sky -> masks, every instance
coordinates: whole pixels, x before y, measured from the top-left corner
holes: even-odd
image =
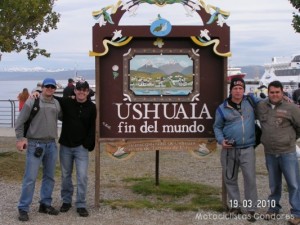
[[[292,18],[292,13],[297,11],[292,6],[288,0],[205,0],[206,4],[211,4],[229,12],[231,14],[226,23],[230,26],[231,34],[231,47],[232,57],[229,57],[229,66],[263,65],[271,62],[272,57],[277,56],[284,56],[288,57],[292,55],[300,52],[300,34],[295,32],[291,24]],[[40,56],[32,61],[28,61],[26,52],[20,53],[3,53],[0,63],[0,71],[13,70],[30,70],[33,68],[44,68],[48,70],[55,70],[59,69],[72,70],[95,69],[95,58],[88,55],[89,51],[92,50],[92,28],[97,21],[92,16],[92,12],[117,2],[117,0],[59,0],[56,1],[54,10],[62,15],[57,30],[53,30],[46,34],[40,35],[38,39],[39,47],[47,49],[51,54],[50,58]],[[122,18],[121,23],[127,24],[138,23],[150,24],[155,18],[159,12],[174,25],[182,23],[192,23],[200,20],[195,16],[186,20],[184,7],[179,4],[174,4],[171,11],[169,5],[165,7],[152,6],[141,4],[134,18],[126,15]]]

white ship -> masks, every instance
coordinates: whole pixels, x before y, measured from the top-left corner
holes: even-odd
[[[63,91],[64,89],[67,85],[67,84],[65,85],[59,84],[58,83],[57,88],[55,92],[58,96],[62,96],[63,95]],[[76,75],[72,78],[76,84],[76,82],[81,82],[79,81],[84,82],[85,80],[85,78],[83,76],[77,75],[77,72]],[[94,93],[96,89],[96,88],[95,84],[93,84],[89,83],[90,88]]]
[[[263,66],[265,67],[265,71],[261,79],[260,80],[260,85],[263,85],[268,86],[269,83],[275,80],[277,80],[281,82],[286,90],[291,92],[298,87],[298,83],[300,82],[300,54],[296,54],[290,57],[273,57],[272,59],[272,63],[266,64]]]
[[[244,79],[244,78],[246,75],[246,73],[242,73],[241,70],[241,68],[235,67],[228,67],[227,74],[227,81],[230,82],[232,78],[240,78]]]

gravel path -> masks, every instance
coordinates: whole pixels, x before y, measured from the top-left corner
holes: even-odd
[[[71,225],[75,224],[102,225],[150,225],[155,224],[172,225],[217,224],[222,223],[223,225],[242,224],[252,224],[243,217],[229,220],[225,218],[225,213],[218,213],[210,211],[186,212],[177,212],[170,210],[128,209],[124,208],[113,209],[100,203],[100,208],[94,207],[94,153],[90,153],[90,171],[88,197],[88,209],[91,215],[85,219],[78,216],[74,207],[68,213],[61,213],[57,216],[53,216],[37,213],[38,208],[39,192],[40,183],[37,183],[34,197],[29,216],[30,222],[19,222],[17,218],[18,214],[16,208],[20,194],[21,185],[21,181],[5,181],[0,178],[0,225],[25,224],[66,224]],[[101,159],[100,192],[100,199],[135,199],[144,197],[132,193],[125,186],[122,180],[127,177],[145,177],[154,176],[155,172],[155,152],[149,152],[137,153],[131,159],[119,161],[111,158],[102,149],[100,155]],[[221,187],[221,169],[218,151],[204,159],[196,158],[187,152],[172,152],[160,151],[160,174],[161,178],[171,178],[183,181],[192,181]],[[259,200],[266,200],[269,193],[267,174],[264,164],[264,158],[262,148],[257,149],[257,177]],[[60,199],[60,178],[56,177],[56,184],[53,196],[53,206],[59,208],[61,204]],[[11,149],[15,142],[14,138],[0,138],[0,151]],[[282,197],[283,215],[289,215],[289,209],[287,192],[284,192]],[[287,224],[286,219],[282,218],[275,221],[265,221],[259,218],[255,224]],[[243,183],[241,173],[240,175],[240,185],[241,191],[243,194]],[[267,208],[260,208],[258,213],[264,213]]]

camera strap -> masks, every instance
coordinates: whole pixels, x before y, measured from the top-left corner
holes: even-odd
[[[36,115],[40,109],[39,102],[40,104],[40,100],[39,98],[35,98],[35,100],[33,106],[31,110],[30,115],[28,119],[24,124],[24,137],[26,137],[27,132],[29,128],[31,122]]]
[[[226,153],[227,151],[226,156],[226,172],[225,170],[226,177],[228,180],[232,180],[234,176],[235,172],[236,164],[237,157],[236,159],[237,151],[236,153],[237,149],[235,147],[234,150],[229,150],[227,148]],[[233,161],[233,166],[230,178],[228,174],[229,166],[229,162],[228,164],[230,156],[229,155],[229,151],[233,152],[234,151],[234,155],[233,160],[231,160],[229,161]]]

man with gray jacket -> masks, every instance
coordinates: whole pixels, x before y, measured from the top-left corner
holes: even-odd
[[[283,85],[278,81],[273,81],[268,86],[268,99],[259,103],[257,106],[257,110],[258,118],[260,122],[262,130],[262,134],[261,141],[264,146],[266,166],[268,171],[269,179],[269,186],[271,193],[269,196],[269,208],[264,218],[267,220],[280,218],[279,212],[281,208],[280,202],[282,189],[282,175],[284,175],[288,188],[289,196],[289,200],[291,207],[291,213],[293,217],[287,222],[293,225],[300,224],[300,177],[297,157],[296,154],[296,141],[300,136],[300,110],[295,104],[284,101]]]
[[[30,205],[33,197],[37,175],[41,162],[43,165],[43,172],[42,183],[40,191],[40,201],[39,212],[51,215],[58,215],[59,211],[55,209],[51,206],[52,198],[52,194],[54,186],[54,177],[57,158],[57,148],[55,139],[58,137],[57,130],[57,122],[61,112],[60,104],[53,97],[56,87],[56,81],[51,78],[46,78],[42,84],[42,94],[40,95],[39,104],[40,109],[32,120],[26,135],[24,137],[24,125],[30,116],[35,101],[33,98],[29,98],[26,102],[16,122],[15,131],[17,139],[16,147],[20,151],[27,149],[25,170],[23,179],[22,190],[18,206],[20,221],[28,221],[29,219],[28,214]]]

